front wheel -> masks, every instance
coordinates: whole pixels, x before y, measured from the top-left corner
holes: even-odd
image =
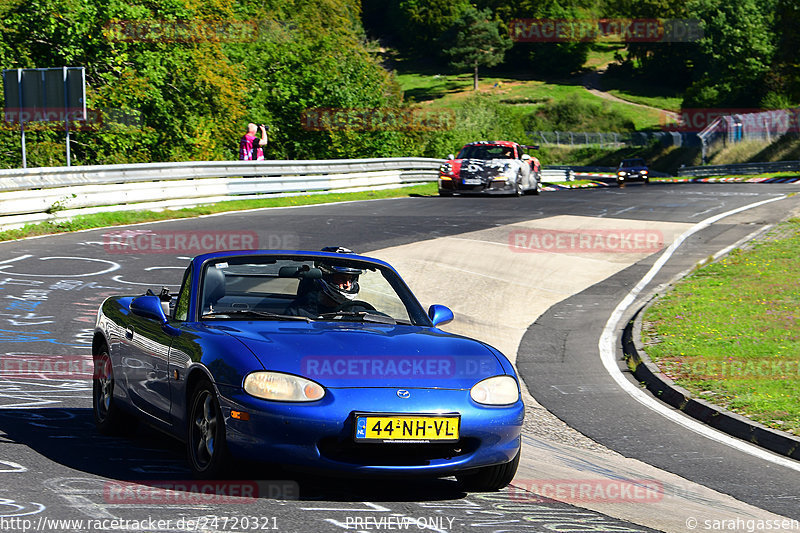
[[[210,382],[203,380],[196,385],[190,399],[189,405],[187,451],[188,460],[193,473],[197,478],[215,478],[222,474],[227,464],[227,452],[225,440],[225,424],[216,394]]]
[[[541,178],[537,175],[535,179],[535,186],[531,192],[531,194],[535,195],[539,195],[541,190],[542,186],[540,179]]]
[[[507,463],[477,469],[464,474],[459,474],[455,476],[466,491],[475,492],[491,492],[499,490],[505,487],[513,480],[519,465],[521,451],[518,451],[513,460]]]
[[[117,434],[121,428],[121,422],[122,414],[116,405],[114,398],[114,392],[115,382],[112,363],[105,347],[94,357],[93,396],[93,412],[96,425],[100,432],[106,434]]]
[[[522,176],[518,175],[516,180],[515,182],[515,186],[514,195],[519,197],[524,195],[524,190],[522,184]]]

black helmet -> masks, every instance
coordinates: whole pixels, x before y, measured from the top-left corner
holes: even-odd
[[[324,260],[318,260],[315,265],[322,273],[322,279],[317,280],[317,284],[323,292],[335,302],[340,305],[348,301],[355,300],[359,291],[358,278],[363,272],[361,269],[331,263]],[[321,251],[335,253],[350,254],[355,253],[348,249],[341,247],[325,247]]]

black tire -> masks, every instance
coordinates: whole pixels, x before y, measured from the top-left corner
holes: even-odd
[[[644,178],[643,181],[643,185],[645,185],[645,186],[649,184],[649,178]]]
[[[103,347],[94,358],[93,393],[93,411],[95,423],[99,431],[104,434],[111,435],[120,433],[122,428],[122,420],[123,416],[116,404],[114,397],[115,382],[111,360],[107,352],[107,348]]]
[[[507,486],[513,479],[519,466],[520,456],[520,450],[512,461],[503,464],[476,469],[467,473],[455,475],[458,481],[459,481],[463,489],[470,492],[492,492],[497,491]]]
[[[618,179],[617,184],[619,188],[624,188],[625,186],[625,182]]]
[[[439,190],[438,194],[439,194],[440,197],[449,197],[453,196],[453,193],[451,192]]]
[[[529,192],[534,195],[539,195],[541,190],[541,183],[539,175],[537,174],[535,178],[535,185],[534,189]]]
[[[519,173],[515,182],[515,188],[514,195],[518,197],[524,196],[525,192],[522,186],[522,177]]]
[[[214,388],[208,380],[202,379],[194,388],[189,401],[187,441],[187,458],[191,469],[195,477],[203,479],[211,479],[216,478],[223,474],[229,463],[225,437],[225,423]]]

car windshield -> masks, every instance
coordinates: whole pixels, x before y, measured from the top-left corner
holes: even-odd
[[[513,148],[509,146],[495,145],[469,145],[462,148],[458,155],[458,159],[480,159],[484,160],[497,159],[513,159]]]
[[[626,159],[621,162],[620,168],[641,167],[646,166],[643,159]]]
[[[240,256],[213,260],[205,264],[200,292],[200,316],[202,320],[332,320],[429,325],[427,315],[399,278],[392,270],[374,263],[346,258],[309,257]]]

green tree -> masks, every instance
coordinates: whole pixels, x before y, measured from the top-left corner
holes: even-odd
[[[725,0],[690,0],[687,5],[690,15],[701,20],[705,34],[698,44],[695,79],[684,96],[684,107],[757,107],[766,94],[765,80],[776,51],[773,25],[776,0],[741,0],[737,2],[729,2]]]
[[[304,109],[319,107],[371,108],[401,106],[399,90],[389,75],[365,47],[358,0],[159,0],[9,0],[0,7],[0,63],[4,68],[29,67],[86,66],[88,108],[111,111],[101,123],[72,135],[73,161],[77,164],[236,159],[238,142],[248,121],[270,123],[269,158],[320,158],[411,154],[416,148],[405,131],[305,131],[300,121]],[[47,124],[33,123],[26,128],[29,165],[64,165],[64,133]],[[15,167],[21,164],[18,128],[0,130],[0,167]],[[176,37],[156,32],[130,37],[125,28],[189,28],[188,33]],[[120,124],[108,119],[123,113],[138,119],[133,125]]]
[[[800,103],[800,63],[797,52],[800,48],[800,34],[797,30],[800,25],[800,4],[795,0],[778,0],[775,18],[776,23],[777,47],[772,70],[767,74],[766,85],[768,92],[761,104],[765,107],[788,107],[794,104]],[[769,105],[771,100],[776,105]]]
[[[696,42],[662,42],[631,42],[627,44],[622,63],[609,71],[618,71],[620,77],[637,75],[650,80],[657,80],[659,85],[665,85],[674,89],[683,90],[691,84],[693,72],[699,48]],[[608,16],[635,19],[670,19],[687,20],[691,18],[686,3],[670,0],[608,0]]]
[[[504,66],[516,71],[525,71],[536,76],[559,75],[568,75],[581,69],[587,60],[591,43],[583,41],[561,42],[526,42],[516,41],[505,57]],[[598,0],[521,0],[517,1],[501,0],[482,0],[478,5],[491,7],[494,13],[508,24],[517,19],[542,19],[573,20],[589,18],[596,16],[594,12],[599,10]]]
[[[431,48],[436,46],[439,38],[459,17],[462,12],[470,8],[470,0],[362,0],[365,24],[369,32],[383,39],[387,39],[400,48],[406,55],[421,56],[427,59],[439,59],[430,55]]]
[[[479,10],[475,8],[471,8],[465,11],[462,15],[445,35],[446,42],[450,45],[443,52],[449,58],[452,67],[459,69],[473,67],[473,90],[478,90],[478,82],[479,66],[495,66],[503,61],[505,53],[513,44],[508,36],[506,26],[498,19],[492,19],[492,14],[489,9]]]

